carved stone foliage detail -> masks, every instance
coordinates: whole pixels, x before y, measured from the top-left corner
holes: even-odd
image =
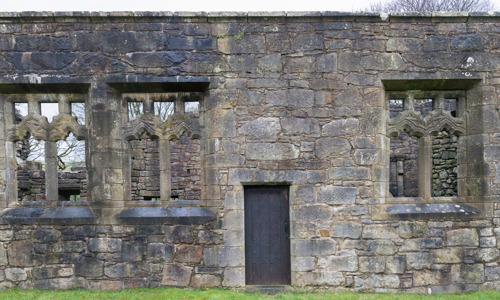
[[[41,140],[46,140],[49,123],[46,117],[36,114],[29,114],[25,117],[24,117],[20,124],[12,126],[9,130],[8,139],[12,141],[19,141],[28,138],[28,133],[32,135],[34,139]]]
[[[398,114],[397,117],[388,121],[387,131],[387,135],[391,137],[398,136],[402,131],[406,131],[411,136],[419,137],[429,135],[434,135],[443,130],[447,131],[451,134],[458,135],[465,134],[465,122],[463,118],[458,118],[454,117],[447,111],[440,109],[432,111],[424,118],[421,114],[411,110],[406,110]]]
[[[86,139],[87,133],[85,126],[81,125],[77,122],[77,118],[68,114],[63,113],[58,115],[59,116],[54,117],[53,121],[49,125],[49,141],[56,142],[54,141],[62,140],[66,139],[70,133],[73,133],[78,140]]]
[[[35,140],[46,140],[54,142],[66,139],[70,133],[73,133],[78,140],[86,139],[87,131],[85,126],[79,124],[75,116],[63,113],[62,113],[53,118],[52,122],[49,123],[46,117],[38,114],[29,114],[25,117],[23,119],[20,124],[12,126],[9,131],[8,139],[12,141],[18,141],[26,139],[30,133]]]
[[[169,116],[167,120],[164,122],[156,115],[150,113],[146,113],[141,115],[126,125],[124,129],[124,139],[127,140],[139,139],[145,133],[154,138],[158,138],[162,140],[166,140],[179,139],[186,132],[192,139],[197,139],[201,138],[201,130],[199,124],[198,119],[189,114],[173,113],[175,114]]]

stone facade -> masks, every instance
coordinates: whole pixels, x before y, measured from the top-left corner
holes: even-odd
[[[465,13],[381,14],[315,13],[61,13],[0,13],[0,132],[0,194],[0,285],[4,288],[70,288],[115,289],[146,286],[245,287],[245,224],[244,193],[246,185],[289,185],[291,286],[296,287],[368,291],[392,291],[436,293],[498,289],[500,283],[500,103],[498,93],[500,78],[499,40],[496,14]],[[55,143],[71,134],[86,142],[87,201],[64,201],[59,197]],[[18,201],[16,143],[30,135],[45,142],[45,201]],[[391,194],[391,139],[403,131],[418,139],[416,154],[418,182],[412,197]],[[456,173],[456,195],[433,193],[433,138],[443,132],[458,137],[456,143],[435,150],[449,153],[456,147]],[[133,145],[145,135],[158,143],[158,152],[150,155],[159,162],[138,176]],[[174,111],[166,120],[155,114],[153,103],[162,98],[174,103]],[[141,179],[160,192],[147,202],[133,193]],[[141,101],[145,111],[134,120],[127,119],[127,100]],[[50,122],[41,114],[40,103],[59,103],[59,114]],[[172,201],[178,183],[189,177],[191,196]],[[85,102],[85,124],[78,123],[69,104]],[[28,103],[29,114],[18,124],[13,108],[15,103]],[[418,99],[433,99],[432,109],[423,115],[414,105]],[[194,175],[174,163],[175,154],[189,164],[200,164]],[[186,102],[200,102],[199,117],[185,111]],[[390,117],[390,100],[402,99],[398,116]],[[190,161],[185,150],[172,151],[177,143],[200,153]],[[446,99],[456,99],[456,113],[445,108]],[[200,144],[182,144],[187,138]],[[147,141],[143,153],[150,149]]]

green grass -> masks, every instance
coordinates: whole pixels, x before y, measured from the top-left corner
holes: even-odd
[[[332,292],[325,292],[283,293],[272,296],[216,289],[198,290],[191,290],[171,288],[158,288],[156,289],[132,289],[117,291],[89,291],[81,290],[59,291],[21,290],[16,289],[7,291],[0,291],[0,299],[83,299],[87,300],[98,299],[135,299],[139,300],[150,299],[217,299],[223,300],[230,299],[294,299],[292,300],[313,299],[358,300],[388,299],[421,300],[425,299],[454,300],[463,300],[468,299],[487,300],[500,299],[500,292],[479,292],[467,294],[451,295],[431,295],[397,294],[359,293],[345,292],[340,293]]]

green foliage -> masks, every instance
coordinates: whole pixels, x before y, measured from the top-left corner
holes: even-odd
[[[235,40],[241,40],[243,38],[244,34],[244,32],[242,31],[240,32],[236,35],[234,37]]]
[[[234,38],[236,40],[241,40],[244,36],[245,35],[244,31],[240,31],[239,33],[233,36],[229,35],[222,34],[218,35],[217,34],[217,38],[223,39],[226,38]]]

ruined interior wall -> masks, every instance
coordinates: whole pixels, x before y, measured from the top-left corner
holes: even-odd
[[[0,35],[0,72],[7,83],[52,83],[58,80],[90,79],[88,114],[90,124],[88,146],[92,155],[89,173],[89,203],[102,225],[4,225],[0,230],[0,274],[4,286],[67,288],[77,286],[101,289],[159,285],[236,287],[245,285],[243,186],[247,184],[289,184],[290,190],[292,285],[311,288],[419,292],[458,292],[497,288],[500,284],[499,249],[500,225],[499,102],[497,94],[500,63],[495,52],[500,38],[494,20],[484,17],[397,17],[382,21],[379,15],[317,17],[313,15],[252,17],[191,15],[152,17],[124,13],[118,16],[6,17]],[[205,135],[200,143],[202,170],[200,178],[203,204],[217,213],[218,219],[205,225],[138,225],[129,221],[117,221],[114,214],[123,208],[123,160],[121,116],[119,110],[120,92],[111,84],[120,81],[195,78],[201,76],[208,78],[209,85],[204,99]],[[468,113],[473,120],[467,129],[468,141],[477,164],[470,162],[466,169],[465,199],[493,205],[491,211],[478,216],[458,217],[448,215],[427,219],[421,216],[388,220],[384,218],[388,187],[389,145],[384,127],[387,110],[382,79],[446,79],[466,80],[470,77],[483,79],[470,88]],[[0,151],[1,167],[8,166],[7,154]],[[186,240],[178,230],[188,230],[193,238]],[[207,241],[200,238],[200,233],[214,236]],[[22,249],[27,254],[20,258],[15,254]]]

